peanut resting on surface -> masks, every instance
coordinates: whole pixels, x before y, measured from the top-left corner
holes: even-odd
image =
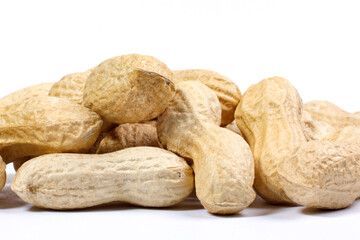
[[[302,101],[296,89],[285,79],[278,77],[274,77],[263,80],[257,84],[253,85],[245,92],[239,105],[236,110],[235,115],[236,122],[252,150],[255,162],[255,179],[254,186],[258,194],[267,201],[279,204],[293,202],[287,197],[280,184],[277,168],[279,164],[289,159],[306,140],[303,130],[301,121],[302,107]]]
[[[113,130],[104,137],[100,143],[97,152],[95,152],[99,154],[112,152],[123,149],[131,147],[144,146],[161,147],[158,140],[157,131],[156,127],[149,124],[139,123],[133,123],[131,124],[124,124],[120,125]]]
[[[17,195],[25,201],[41,208],[60,209],[73,209],[84,208],[115,201],[120,201],[147,207],[165,207],[174,205],[184,200],[193,190],[194,183],[192,170],[187,164],[185,160],[170,152],[162,149],[150,147],[137,147],[100,155],[76,154],[51,154],[38,157],[26,162],[15,175],[11,188]]]
[[[338,209],[350,206],[360,195],[360,144],[357,146],[351,143],[344,143],[325,141],[311,141],[302,145],[296,153],[289,159],[281,163],[278,168],[281,185],[287,196],[297,203],[307,207],[327,209]]]
[[[28,98],[40,96],[47,96],[50,89],[53,85],[55,83],[42,83],[40,84],[35,85],[25,88],[21,89],[6,96],[0,99],[0,107],[4,107],[12,104],[16,102],[21,102]]]
[[[109,122],[118,124],[139,122],[155,118],[163,112],[175,94],[175,87],[172,81],[172,73],[165,64],[153,57],[135,54],[130,54],[108,59],[96,67],[94,69],[85,83],[84,94],[84,106],[91,108]]]
[[[69,152],[84,152],[88,151],[95,141],[99,134],[102,123],[100,116],[87,108],[60,98],[45,96],[28,99],[8,106],[6,112],[0,112],[0,154],[6,163],[12,162],[16,159],[27,157],[33,157],[48,153]]]
[[[174,77],[174,83],[176,84],[183,81],[187,81],[191,80],[198,81],[204,84],[215,92],[220,102],[222,111],[221,116],[221,126],[225,126],[231,123],[234,119],[234,113],[237,106],[241,98],[241,93],[237,85],[228,78],[216,72],[207,70],[197,69],[191,69],[187,70],[179,70],[173,71]]]
[[[230,214],[235,213],[245,208],[252,203],[255,197],[255,193],[252,187],[254,178],[254,167],[253,159],[250,148],[241,136],[227,129],[220,127],[221,115],[221,109],[219,101],[215,93],[203,84],[195,81],[185,81],[177,84],[177,91],[174,99],[165,111],[158,119],[158,134],[160,141],[165,148],[178,154],[191,162],[195,175],[196,194],[204,207],[211,213],[224,214]]]
[[[0,155],[0,190],[5,186],[6,180],[6,165],[4,161],[2,159]]]

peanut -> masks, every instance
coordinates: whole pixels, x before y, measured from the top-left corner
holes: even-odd
[[[200,81],[211,89],[215,92],[220,102],[222,111],[221,116],[221,126],[225,126],[231,123],[234,119],[234,112],[241,98],[241,93],[237,85],[228,78],[216,72],[207,70],[195,69],[189,70],[181,70],[173,71],[175,84],[183,81],[187,81],[191,80]]]
[[[16,102],[21,102],[28,98],[40,96],[47,96],[50,89],[53,85],[55,83],[42,83],[40,84],[35,85],[25,88],[21,89],[4,97],[0,100],[0,107],[4,107],[12,104]]]
[[[230,214],[235,213],[247,207],[255,199],[255,193],[252,187],[254,178],[254,173],[253,158],[249,147],[242,137],[235,133],[227,129],[220,127],[221,117],[221,107],[216,94],[203,84],[196,81],[188,81],[178,83],[175,97],[170,105],[158,119],[158,134],[160,141],[165,148],[178,154],[188,160],[192,165],[195,175],[196,194],[202,204],[210,213],[225,214]]]
[[[309,112],[314,120],[322,121],[328,123],[336,129],[340,129],[347,126],[351,126],[360,127],[360,115],[351,113],[345,111],[333,104],[327,101],[312,101],[304,104],[304,109]]]
[[[0,155],[0,189],[1,191],[4,186],[5,186],[6,182],[6,165],[2,158],[1,157]]]
[[[102,123],[100,116],[86,108],[63,99],[47,96],[30,98],[22,102],[18,102],[8,106],[7,112],[0,112],[0,154],[6,163],[12,162],[16,159],[26,157],[33,157],[48,153],[67,152],[84,152],[88,151],[97,138],[99,134]]]
[[[25,201],[41,208],[60,209],[73,209],[84,208],[115,201],[120,201],[147,207],[165,207],[174,205],[184,200],[193,191],[193,173],[185,160],[172,153],[162,149],[149,147],[137,147],[100,155],[72,154],[51,154],[38,157],[25,163],[16,174],[11,186],[12,190]]]
[[[65,76],[59,81],[55,83],[52,87],[49,92],[49,96],[51,96],[63,98],[81,105],[83,102],[83,94],[86,80],[87,80],[93,69],[89,69],[89,70],[85,72],[69,74]]]
[[[243,95],[242,99],[235,112],[236,123],[250,146],[253,152],[255,163],[255,179],[254,186],[258,194],[264,199],[269,202],[278,204],[285,203],[292,203],[285,193],[280,185],[278,172],[277,169],[278,165],[287,160],[290,156],[296,152],[300,145],[306,142],[301,122],[302,106],[302,101],[296,89],[285,79],[278,77],[274,77],[263,80],[257,84],[250,86],[248,90]]]
[[[172,82],[172,72],[168,69],[166,65],[153,57],[133,54],[111,58],[96,66],[86,81],[84,91],[84,106],[89,107],[99,114],[108,121],[114,123],[118,124],[139,122],[155,118],[163,112],[175,94],[175,88]]]
[[[158,140],[157,131],[156,127],[148,124],[136,123],[130,124],[124,124],[120,125],[109,133],[100,143],[99,147],[96,153],[100,154],[112,152],[130,147],[145,146],[161,147]]]
[[[296,153],[289,159],[281,163],[278,167],[278,171],[281,185],[287,196],[295,202],[307,207],[327,209],[338,209],[350,206],[360,195],[360,147],[353,144],[325,141],[311,141],[302,145]]]

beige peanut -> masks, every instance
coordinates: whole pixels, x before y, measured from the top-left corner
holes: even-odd
[[[255,193],[252,188],[254,177],[254,171],[253,158],[249,147],[242,137],[235,133],[227,129],[220,127],[221,117],[221,109],[219,101],[215,93],[203,84],[196,81],[187,81],[178,83],[175,98],[163,114],[158,117],[158,134],[160,141],[165,148],[178,154],[191,162],[195,175],[196,194],[204,207],[211,213],[224,214],[230,214],[235,213],[247,207],[255,199]]]
[[[293,202],[287,197],[280,184],[277,169],[278,165],[287,160],[290,156],[296,152],[300,145],[306,142],[301,121],[302,107],[302,101],[296,89],[285,79],[278,77],[274,77],[263,80],[252,86],[245,92],[239,105],[236,110],[235,115],[236,122],[252,150],[255,162],[255,179],[254,186],[258,194],[266,200],[272,203],[289,203]]]
[[[25,88],[21,89],[4,97],[0,100],[0,112],[2,107],[3,108],[16,102],[21,102],[28,98],[40,96],[47,96],[49,91],[53,85],[55,83],[43,83],[35,85]]]
[[[175,84],[179,83],[179,82],[192,80],[201,82],[207,86],[215,92],[220,102],[222,111],[221,116],[221,126],[225,126],[231,123],[234,119],[234,113],[237,106],[241,98],[241,93],[239,89],[235,83],[228,78],[216,72],[207,70],[199,69],[190,69],[188,70],[181,70],[173,71]]]
[[[343,110],[337,106],[327,101],[311,101],[304,104],[304,109],[309,112],[314,120],[322,121],[328,123],[336,129],[340,129],[344,127],[349,126],[360,127],[360,115],[358,114],[350,113]]]
[[[153,57],[134,54],[130,54],[109,59],[95,67],[85,83],[84,94],[84,106],[91,108],[109,122],[118,124],[139,122],[154,119],[163,112],[175,94],[175,87],[172,81],[172,73],[165,64]]]
[[[281,185],[287,196],[295,202],[304,206],[313,208],[332,209],[338,209],[350,206],[356,198],[360,197],[360,144],[357,145],[352,143],[324,141],[311,141],[302,145],[297,152],[286,161],[282,162],[278,167]]]
[[[2,158],[1,157],[0,155],[0,189],[1,191],[4,186],[5,186],[6,182],[6,165]]]
[[[97,153],[99,154],[112,152],[131,147],[144,146],[161,147],[158,140],[157,131],[156,127],[149,124],[139,123],[133,123],[131,124],[124,124],[120,125],[106,135],[101,141],[98,148]]]
[[[192,192],[194,184],[192,171],[185,160],[170,152],[162,149],[149,147],[137,147],[100,155],[78,154],[51,154],[38,157],[25,163],[16,174],[11,188],[21,199],[38,207],[56,209],[71,209],[84,208],[115,201],[120,201],[147,207],[165,207],[174,205],[182,201]]]
[[[0,154],[6,163],[8,163],[20,158],[29,157],[33,157],[48,153],[67,152],[84,152],[88,151],[95,141],[99,134],[102,123],[100,116],[87,108],[60,98],[46,96],[30,98],[22,102],[18,102],[7,107],[7,111],[0,113]]]
[[[59,81],[55,83],[52,87],[49,92],[49,96],[60,97],[79,104],[81,105],[83,102],[83,94],[86,80],[87,80],[93,69],[89,69],[89,70],[85,72],[75,73],[69,74],[65,76]]]

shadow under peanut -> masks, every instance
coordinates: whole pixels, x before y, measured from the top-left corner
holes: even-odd
[[[0,192],[0,209],[8,209],[21,207],[23,206],[28,204],[25,202],[16,195],[11,189],[11,183],[14,177],[14,174],[8,174],[7,177],[7,181],[5,186]]]

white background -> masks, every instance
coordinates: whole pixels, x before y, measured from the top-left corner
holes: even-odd
[[[138,1],[8,1],[2,0],[0,6],[0,97],[24,87],[43,82],[55,82],[68,73],[84,71],[113,56],[131,53],[152,55],[164,62],[172,69],[202,68],[218,71],[235,81],[243,92],[251,85],[265,78],[277,75],[289,79],[297,89],[305,102],[315,99],[329,100],[348,111],[360,111],[359,83],[360,77],[360,3],[356,1],[229,1],[168,1],[164,0]],[[235,216],[221,217],[208,214],[195,199],[190,199],[179,206],[171,209],[143,209],[126,205],[111,205],[80,211],[61,212],[40,210],[23,203],[6,187],[0,194],[0,239],[65,239],[108,238],[127,239],[131,238],[178,239],[234,239],[263,238],[270,239],[322,239],[357,238],[360,225],[360,202],[342,211],[318,211],[297,207],[279,207],[266,204],[259,199],[247,209]],[[12,168],[8,165],[9,181],[13,176]]]

